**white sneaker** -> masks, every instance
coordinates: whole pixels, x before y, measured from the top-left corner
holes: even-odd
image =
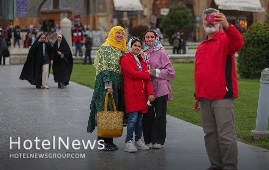
[[[143,143],[141,139],[139,139],[139,140],[135,142],[135,144],[137,148],[138,149],[143,150],[147,150],[150,148],[148,146]]]
[[[124,149],[124,151],[129,152],[137,152],[137,148],[133,145],[132,141],[128,141],[125,146]]]
[[[150,144],[145,144],[150,148],[152,148],[153,144],[152,146],[152,143],[148,143]]]
[[[47,89],[49,89],[49,86],[48,85],[44,85],[43,87],[42,85],[42,88]]]
[[[163,145],[159,144],[156,143],[152,145],[152,148],[155,149],[161,149],[163,147],[161,146]]]

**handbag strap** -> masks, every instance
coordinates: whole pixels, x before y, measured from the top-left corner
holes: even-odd
[[[107,111],[108,103],[108,99],[109,95],[107,91],[106,94],[104,106],[104,111]],[[117,111],[113,96],[111,93],[111,96],[110,94],[111,98],[113,109],[115,112]]]

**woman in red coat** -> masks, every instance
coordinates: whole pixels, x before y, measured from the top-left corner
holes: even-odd
[[[124,96],[126,112],[128,115],[127,131],[126,140],[126,144],[124,150],[128,152],[135,152],[139,149],[145,150],[150,148],[144,144],[141,139],[142,137],[142,119],[143,113],[147,113],[148,106],[147,101],[154,101],[154,94],[150,80],[150,75],[145,63],[140,53],[142,46],[142,41],[137,38],[132,38],[128,44],[130,52],[127,52],[121,59],[120,63],[122,71],[124,85]],[[136,147],[132,144],[133,136],[133,132],[135,132],[135,143]]]

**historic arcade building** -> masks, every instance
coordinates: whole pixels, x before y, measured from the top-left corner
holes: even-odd
[[[0,0],[0,26],[14,26],[18,25],[22,27],[28,27],[29,25],[33,25],[37,26],[42,23],[45,22],[51,26],[59,26],[60,21],[65,17],[69,18],[73,23],[80,22],[84,27],[88,27],[92,30],[99,30],[102,35],[106,35],[109,30],[113,25],[120,24],[126,27],[131,27],[139,25],[157,26],[160,22],[163,16],[167,14],[170,6],[179,2],[183,3],[192,10],[195,19],[194,21],[196,28],[195,30],[196,40],[200,41],[204,35],[202,27],[201,14],[203,10],[210,7],[217,8],[216,0],[131,0],[128,2],[134,2],[139,3],[143,9],[131,8],[131,4],[127,9],[116,10],[120,1],[125,2],[129,0],[6,0],[4,1]],[[227,17],[229,21],[238,21],[243,28],[247,29],[247,27],[253,23],[263,23],[268,22],[268,16],[265,12],[269,10],[269,0],[253,0],[256,1],[260,1],[261,7],[266,11],[264,12],[248,12],[232,10],[221,10]]]

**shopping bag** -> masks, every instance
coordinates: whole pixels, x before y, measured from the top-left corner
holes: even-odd
[[[123,119],[124,113],[119,111],[117,111],[113,96],[112,93],[110,96],[107,92],[106,95],[104,105],[104,111],[101,111],[97,113],[97,132],[99,137],[109,138],[120,137],[122,136],[123,128]],[[111,98],[112,105],[113,107],[113,111],[109,111],[107,110],[108,106],[108,101],[109,95]]]

